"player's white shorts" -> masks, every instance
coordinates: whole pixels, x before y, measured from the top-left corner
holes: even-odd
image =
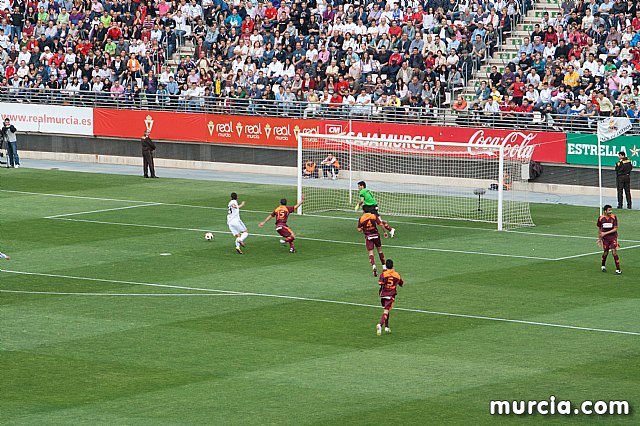
[[[232,234],[235,235],[241,234],[241,233],[246,231],[247,229],[245,225],[242,220],[233,220],[235,221],[228,222],[228,226]]]

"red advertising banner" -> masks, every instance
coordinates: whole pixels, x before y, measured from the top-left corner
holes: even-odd
[[[106,109],[94,108],[94,136],[102,136],[124,138],[141,138],[145,130],[150,130],[152,138],[159,140],[202,142],[206,140],[206,115],[200,114],[152,111]]]
[[[566,134],[558,132],[539,132],[527,130],[505,130],[486,128],[471,128],[348,121],[330,120],[307,120],[277,117],[228,115],[106,109],[94,109],[94,135],[138,139],[146,129],[150,130],[152,138],[159,140],[200,142],[297,148],[296,136],[299,132],[336,134],[387,139],[391,140],[393,145],[401,148],[405,145],[412,149],[429,149],[428,144],[432,142],[453,142],[474,144],[479,148],[504,144],[507,157],[529,157],[532,153],[532,159],[543,162],[566,163]]]
[[[324,133],[322,120],[307,120],[277,117],[216,115],[207,115],[207,133],[206,142],[248,145],[259,145],[264,146],[297,148],[297,133]]]

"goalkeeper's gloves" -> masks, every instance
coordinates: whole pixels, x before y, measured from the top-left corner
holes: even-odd
[[[354,207],[354,211],[358,211],[360,207],[360,204],[356,204],[355,209]]]

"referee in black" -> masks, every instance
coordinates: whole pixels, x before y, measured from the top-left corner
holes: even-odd
[[[142,151],[143,161],[143,168],[144,178],[156,178],[154,165],[153,152],[155,151],[156,147],[153,141],[149,137],[150,133],[149,130],[145,130],[143,138],[141,140]]]
[[[617,186],[618,204],[617,208],[621,209],[623,205],[623,190],[626,195],[628,209],[632,209],[632,203],[630,187],[630,176],[633,166],[630,160],[626,156],[625,151],[619,151],[619,160],[616,164],[615,168],[617,179]]]

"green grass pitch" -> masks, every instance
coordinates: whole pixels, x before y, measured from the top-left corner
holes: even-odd
[[[390,320],[391,334],[377,337],[374,328],[382,312],[361,235],[355,231],[356,213],[326,214],[349,219],[293,215],[289,222],[299,238],[295,255],[279,244],[272,221],[260,230],[257,225],[283,196],[295,201],[294,187],[168,179],[146,180],[139,177],[22,169],[1,172],[0,249],[14,258],[0,266],[0,424],[133,424],[156,425],[193,424],[462,424],[599,422],[637,424],[640,404],[640,212],[619,210],[622,276],[615,276],[612,256],[608,262],[609,272],[603,275],[595,239],[597,209],[558,205],[532,205],[536,227],[501,233],[484,224],[387,217],[397,229],[396,238],[383,241],[385,255],[394,260],[407,285],[400,290]],[[630,416],[491,417],[489,400],[546,400],[551,396],[579,403],[584,400],[628,400],[633,409]],[[241,215],[250,232],[244,256],[238,255],[226,226],[226,207],[231,190],[248,203]],[[206,229],[216,232],[213,243],[203,240]]]

